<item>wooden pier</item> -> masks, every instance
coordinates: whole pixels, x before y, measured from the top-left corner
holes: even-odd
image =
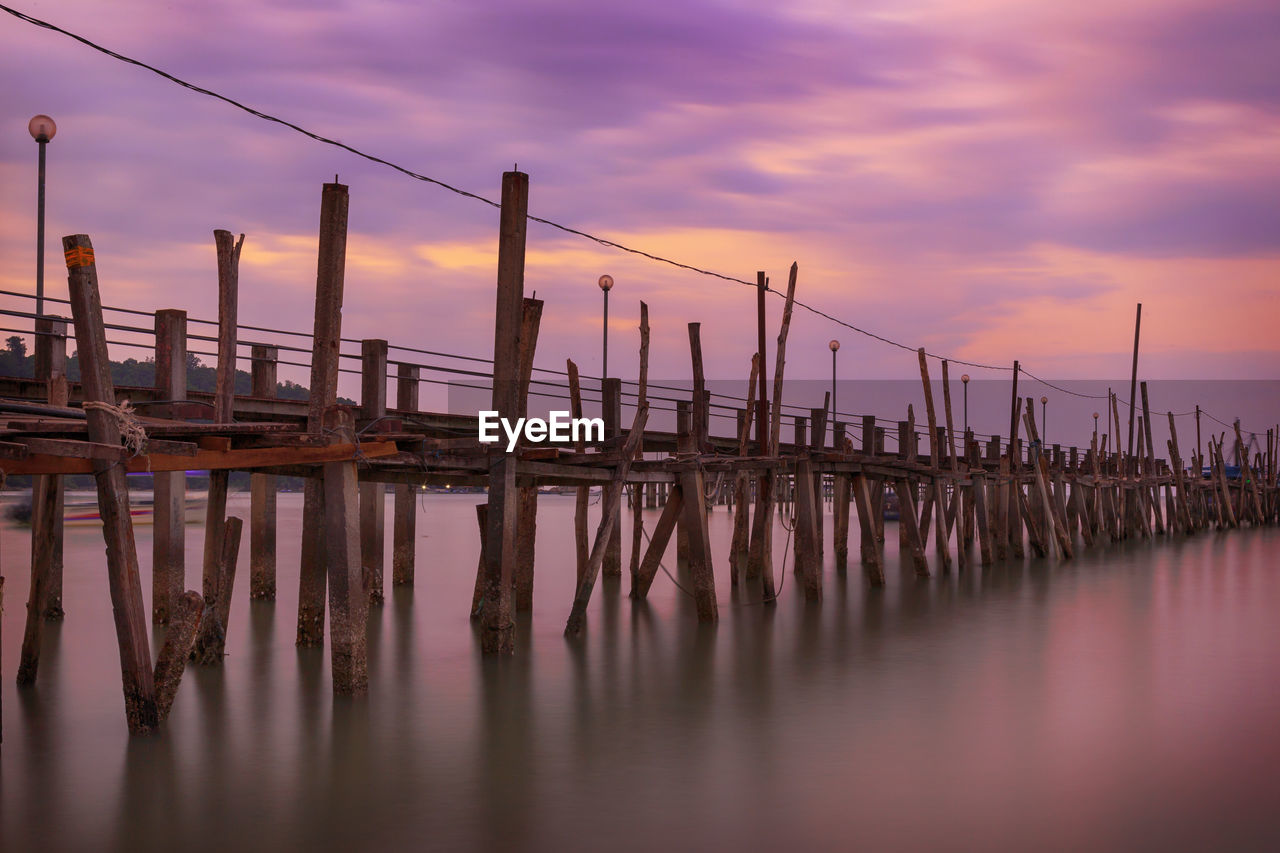
[[[790,268],[769,395],[764,319],[765,275],[759,274],[759,350],[744,370],[750,393],[727,405],[706,391],[699,324],[689,323],[691,392],[648,385],[648,306],[641,305],[639,381],[605,377],[597,382],[607,432],[603,441],[519,446],[513,453],[478,440],[476,417],[419,411],[420,351],[379,340],[359,341],[360,405],[338,406],[348,189],[334,182],[322,190],[314,322],[310,348],[241,340],[238,321],[238,258],[245,237],[215,231],[219,297],[216,336],[195,336],[182,309],[154,311],[155,382],[152,388],[114,387],[109,370],[107,331],[92,241],[83,234],[64,238],[72,323],[83,378],[66,380],[67,320],[9,311],[34,322],[36,378],[0,378],[0,472],[34,475],[30,594],[18,681],[27,686],[37,680],[43,621],[61,617],[62,475],[93,473],[98,489],[129,729],[138,733],[155,730],[171,707],[187,660],[216,666],[223,654],[244,520],[226,517],[227,476],[233,471],[252,472],[248,582],[251,598],[274,600],[277,582],[296,582],[276,564],[275,476],[306,477],[296,642],[308,647],[325,643],[326,612],[335,693],[360,695],[368,686],[364,620],[383,601],[388,543],[383,541],[384,483],[395,487],[390,583],[415,584],[415,488],[425,484],[487,486],[479,514],[482,547],[471,608],[486,655],[515,652],[514,614],[534,607],[537,487],[556,485],[576,488],[577,587],[573,601],[536,600],[565,613],[567,637],[582,634],[598,576],[622,573],[621,513],[628,499],[635,524],[629,547],[630,596],[645,599],[672,543],[688,570],[699,621],[716,622],[715,572],[729,572],[735,587],[757,587],[764,606],[776,601],[781,568],[771,564],[775,512],[794,538],[794,571],[805,599],[822,600],[825,558],[824,505],[831,504],[834,570],[848,571],[850,530],[858,535],[858,559],[867,585],[885,585],[884,504],[889,493],[899,502],[901,555],[918,578],[1031,556],[1060,560],[1125,539],[1184,536],[1280,521],[1276,429],[1252,457],[1239,432],[1211,436],[1183,453],[1172,414],[1167,447],[1154,448],[1146,383],[1133,403],[1137,425],[1127,448],[1044,446],[1031,397],[1018,397],[1015,374],[1008,435],[980,437],[954,426],[948,362],[941,361],[942,400],[935,399],[926,352],[917,353],[926,409],[920,423],[913,407],[896,423],[840,415],[827,406],[797,412],[782,401],[787,340],[799,269]],[[523,294],[528,177],[510,171],[503,176],[491,369],[457,371],[490,385],[492,409],[511,419],[527,414],[529,395],[551,385],[581,414],[582,382],[572,361],[553,383],[533,378],[542,303]],[[125,475],[144,470],[156,478],[152,623],[168,626],[165,643],[153,668]],[[190,591],[184,556],[185,472],[211,471],[199,592]],[[217,388],[211,395],[187,390],[190,341],[216,343]],[[310,400],[278,400],[275,381],[282,354],[309,359]],[[734,512],[732,545],[722,554],[713,550],[706,515],[717,504]],[[251,351],[252,394],[233,393],[238,348]],[[664,402],[674,402],[675,432],[646,428]],[[587,526],[588,489],[601,489],[601,520],[593,536]],[[642,531],[643,507],[663,509],[651,531]],[[714,431],[712,409],[732,426]],[[396,380],[394,406],[387,398],[388,379]],[[1107,401],[1119,425],[1115,396]]]

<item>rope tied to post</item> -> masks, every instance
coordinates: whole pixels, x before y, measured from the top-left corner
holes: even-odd
[[[124,398],[118,405],[97,401],[85,401],[82,405],[83,409],[102,411],[112,417],[120,431],[122,441],[133,457],[141,455],[146,445],[147,435],[129,400]]]

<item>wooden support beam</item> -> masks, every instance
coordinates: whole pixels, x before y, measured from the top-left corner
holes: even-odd
[[[847,571],[850,500],[850,476],[843,474],[834,474],[832,478],[833,546],[836,571],[842,573]],[[833,449],[839,453],[846,453],[845,423],[835,422],[833,426]]]
[[[576,562],[576,583],[580,584],[585,576],[587,563],[589,558],[589,547],[587,525],[590,485],[582,485],[577,488],[575,504],[574,531]],[[583,417],[583,411],[578,370],[576,364],[571,360],[567,360],[567,368],[571,406],[571,417],[577,419]],[[580,437],[575,446],[575,450],[580,453],[585,452],[585,441]]]
[[[855,475],[851,482],[851,488],[860,526],[860,547],[861,563],[866,569],[870,586],[881,587],[885,584],[881,543],[877,538],[874,515],[877,510],[869,491],[869,479],[863,475]],[[877,488],[881,488],[877,481]]]
[[[776,600],[775,584],[772,562],[772,532],[775,485],[775,477],[771,470],[761,473],[757,483],[756,511],[753,517],[747,577],[762,576],[764,599],[767,603]],[[774,377],[774,397],[770,416],[769,443],[769,456],[777,456],[781,422],[781,402],[785,362],[785,348],[794,304],[799,265],[792,263],[778,341]],[[759,298],[763,301],[763,289]],[[763,384],[763,364],[761,381]]]
[[[64,485],[60,476],[53,475],[48,477],[40,476],[33,478],[33,509],[36,503],[34,495],[41,487],[54,490],[54,508],[49,518],[42,518],[33,513],[32,521],[33,537],[32,549],[33,569],[36,559],[36,539],[41,538],[51,539],[53,545],[40,555],[49,561],[48,566],[37,569],[46,577],[47,590],[42,617],[53,622],[64,618],[62,594],[64,533]],[[66,374],[66,356],[67,324],[65,319],[45,316],[35,319],[34,362],[34,379],[46,383],[45,399],[52,406],[65,407],[68,399],[68,382]]]
[[[820,565],[824,552],[823,521],[825,492],[822,473],[814,472],[811,478],[811,488],[813,492],[813,512],[815,531],[815,553]],[[820,453],[825,450],[825,439],[829,405],[829,392],[826,393],[827,404],[820,408],[812,408],[810,411],[813,427],[810,438],[810,446],[813,451]]]
[[[531,612],[533,604],[537,511],[538,495],[536,486],[520,486],[517,493],[516,562],[514,569],[514,604],[516,612]],[[528,396],[541,317],[544,302],[533,298],[523,298],[519,346],[519,387],[518,391],[519,417],[528,416]]]
[[[795,469],[795,561],[806,601],[822,601],[822,567],[817,545],[818,532],[815,515],[813,482],[815,478],[810,458],[806,454],[797,459]]]
[[[626,438],[621,456],[611,482],[605,486],[601,502],[601,520],[583,576],[578,584],[575,598],[565,630],[565,636],[577,636],[585,626],[586,610],[598,575],[604,560],[606,547],[616,522],[623,484],[631,467],[636,449],[639,445],[648,414],[647,404],[638,408],[632,427]],[[686,519],[691,506],[702,519],[705,526],[705,516],[699,500],[686,501]]]
[[[205,605],[193,653],[194,660],[203,665],[220,665],[225,654],[225,644],[243,527],[241,518],[232,516],[225,519],[221,552],[219,556],[217,570],[209,595],[202,597]]]
[[[307,431],[316,435],[322,434],[324,411],[336,403],[339,361],[349,199],[347,186],[335,182],[323,185],[320,215],[315,307],[307,421]],[[323,645],[325,604],[328,569],[325,563],[324,524],[328,513],[324,503],[325,490],[321,479],[311,479],[304,485],[302,546],[299,574],[299,596],[296,644],[303,647]]]
[[[923,543],[916,521],[916,503],[914,494],[915,488],[912,482],[904,478],[894,480],[894,487],[898,497],[900,509],[899,515],[900,519],[899,523],[903,527],[906,552],[910,553],[917,578],[930,578],[927,559],[925,555]]]
[[[407,483],[394,486],[392,570],[392,585],[413,586],[415,578],[416,546],[417,489]],[[397,366],[397,385],[396,408],[402,411],[418,411],[419,405],[420,370],[416,365],[401,363]]]
[[[492,408],[500,417],[513,418],[519,411],[519,355],[522,315],[529,176],[516,170],[503,173],[495,312]],[[514,633],[511,612],[511,590],[514,567],[517,506],[514,457],[501,451],[493,451],[490,458],[485,576],[481,624],[482,651],[487,654],[514,652]]]
[[[606,440],[617,440],[621,433],[621,380],[616,378],[602,380],[603,417]],[[603,564],[603,574],[608,577],[620,577],[622,572],[621,547],[621,505],[616,509],[617,517],[614,522]]]
[[[369,602],[371,606],[380,606],[384,603],[385,557],[385,484],[363,481],[359,486],[360,547],[363,572],[369,586]],[[367,422],[373,422],[387,415],[388,341],[380,339],[363,339],[361,343],[361,416]]]
[[[229,231],[220,229],[214,231],[217,260],[219,309],[216,376],[214,399],[214,422],[227,425],[234,420],[234,388],[237,360],[238,266],[244,235],[237,241]],[[202,572],[202,593],[206,602],[216,598],[223,541],[229,471],[217,470],[209,473]]]
[[[638,484],[632,486],[632,539],[629,560],[629,571],[631,579],[631,588],[635,590],[640,569],[640,559],[643,548],[643,512],[642,487]],[[647,405],[648,362],[650,335],[647,304],[641,301],[639,330],[640,334],[639,365],[637,396],[637,406]],[[641,444],[637,449],[636,456],[637,460],[643,460],[643,435]]]
[[[328,594],[332,681],[335,695],[358,695],[366,692],[368,684],[366,629],[369,596],[361,564],[357,478],[357,464],[353,461],[326,463],[323,471],[324,541]],[[349,408],[335,407],[325,412],[325,427],[329,432],[349,441],[355,439],[354,418]]]
[[[48,521],[57,511],[57,501],[58,493],[50,477],[44,477],[34,484],[32,500],[32,517],[41,523],[33,527],[31,573],[25,630],[17,678],[18,686],[34,685],[37,675],[45,610],[47,605],[52,558],[53,540],[49,535]]]
[[[186,471],[153,472],[154,506],[152,559],[153,573],[153,622],[157,625],[166,625],[185,588],[185,551]],[[156,350],[155,373],[157,391],[163,399],[184,400],[187,394],[187,316],[185,311],[167,309],[157,311],[155,317],[155,334]],[[152,413],[166,417],[174,417],[171,405]]]
[[[682,517],[683,493],[678,483],[671,490],[651,536],[630,594],[633,599],[645,599],[649,591],[678,520]]]
[[[205,605],[200,595],[194,591],[187,591],[180,597],[171,611],[169,625],[156,664],[153,677],[156,690],[156,701],[159,720],[163,722],[168,717],[185,669],[187,661],[194,649],[198,630]]]
[[[276,596],[277,542],[277,483],[274,475],[253,473],[250,477],[251,506],[250,513],[250,598],[256,600],[274,600]],[[251,387],[253,396],[263,398],[276,398],[278,351],[276,347],[253,345],[251,352]]]
[[[121,465],[92,459],[106,544],[107,572],[119,648],[127,723],[131,733],[147,733],[157,728],[158,717],[138,561],[131,520],[128,488]],[[68,290],[74,318],[82,391],[85,401],[116,405],[92,246],[88,235],[75,235],[62,238],[68,269]],[[92,407],[86,414],[89,440],[110,444],[121,444],[121,428],[111,411]]]

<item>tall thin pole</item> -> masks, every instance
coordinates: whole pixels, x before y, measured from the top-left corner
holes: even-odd
[[[1137,385],[1136,377],[1138,364],[1139,339],[1142,304],[1138,302],[1135,324],[1134,348],[1133,355],[1131,381],[1131,390],[1129,408],[1127,455],[1132,457],[1133,451]]]
[[[1010,418],[1010,425],[1008,439],[1011,444],[1017,427],[1016,420],[1016,409],[1018,398],[1018,379],[1020,367],[1018,360],[1014,360],[1011,403]]]
[[[837,357],[837,353],[836,349],[832,349],[832,381],[831,404],[831,420],[834,425],[837,410],[836,401],[836,397]]]
[[[608,312],[609,290],[604,288],[603,293],[603,336],[602,359],[602,380],[608,377],[607,362],[608,332]]]
[[[968,431],[967,397],[968,379],[961,384],[963,385],[964,427],[966,434]]]
[[[1048,446],[1047,437],[1047,400],[1042,400],[1042,420],[1041,424],[1042,438],[1043,445]]]
[[[44,290],[44,250],[45,216],[46,151],[47,139],[38,139],[38,188],[37,233],[36,282],[36,316],[43,316]]]
[[[758,455],[765,456],[769,455],[768,410],[768,404],[766,394],[766,376],[767,372],[765,359],[766,347],[766,312],[765,295],[768,289],[767,277],[761,270],[757,275],[758,352],[759,356],[758,392],[756,426],[759,449]]]
[[[1198,403],[1195,408],[1196,427],[1197,439],[1197,456],[1202,458],[1201,428],[1200,419],[1200,408]]]

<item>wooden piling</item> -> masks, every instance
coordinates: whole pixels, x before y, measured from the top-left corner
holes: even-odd
[[[632,537],[629,567],[632,590],[636,587],[640,565],[641,553],[643,549],[643,494],[644,484],[635,484],[632,488]],[[639,369],[637,395],[637,406],[647,405],[647,380],[648,376],[649,330],[647,303],[640,301],[640,328]],[[643,459],[643,436],[641,444],[637,449],[637,459]]]
[[[276,574],[277,492],[276,477],[270,474],[252,473],[250,477],[251,506],[250,515],[250,598],[256,600],[274,600],[276,596]],[[270,346],[256,345],[251,348],[251,380],[253,397],[276,398],[278,349]]]
[[[316,436],[322,435],[324,411],[336,403],[339,360],[349,198],[347,186],[335,182],[322,186],[314,321],[307,425],[307,431]],[[296,642],[300,647],[323,645],[327,577],[329,570],[325,563],[324,523],[328,513],[324,503],[326,491],[323,479],[310,478],[304,486],[302,547],[299,574],[299,598]]]
[[[156,729],[158,719],[145,614],[124,469],[114,461],[94,459],[93,464],[106,548],[108,578],[120,655],[127,724],[132,733],[145,733]],[[86,405],[90,402],[114,406],[115,400],[92,245],[88,235],[75,235],[62,238],[68,270],[68,287],[74,321],[89,440],[118,447],[121,442],[121,429],[112,410]]]
[[[193,651],[202,614],[205,609],[203,598],[194,591],[186,591],[171,610],[171,617],[154,671],[153,679],[155,686],[158,718],[161,723],[168,717],[185,669],[186,663]]]
[[[416,546],[417,490],[411,484],[397,484],[394,488],[393,517],[392,584],[399,586],[413,586],[415,580]],[[400,363],[397,367],[397,384],[396,409],[415,413],[419,407],[420,368],[415,365]]]
[[[53,540],[48,534],[47,519],[51,519],[57,511],[58,491],[48,476],[44,476],[33,487],[32,518],[47,521],[38,528],[33,525],[31,572],[24,636],[17,677],[19,687],[35,684],[38,667],[44,616],[48,598],[52,560]]]
[[[585,576],[589,555],[588,531],[587,530],[590,486],[581,484],[576,490],[574,524],[574,532],[576,563],[576,583],[580,584]],[[576,364],[571,359],[566,361],[571,405],[571,417],[575,419],[582,418],[583,414],[579,375]],[[585,449],[585,441],[580,435],[575,444],[575,452],[582,453]]]
[[[364,575],[368,581],[370,606],[380,606],[384,603],[385,549],[385,487],[383,483],[368,481],[359,484],[360,551]],[[387,411],[388,341],[380,339],[363,339],[361,343],[361,416],[368,425],[384,417]]]
[[[632,598],[639,599],[646,598],[669,542],[683,511],[683,492],[677,484],[670,493],[652,533],[630,594]]]
[[[357,463],[353,460],[326,463],[323,467],[324,542],[328,592],[332,682],[335,694],[356,695],[366,692],[368,684],[366,640],[366,623],[369,598],[362,571],[359,533],[358,480]],[[334,406],[324,414],[324,428],[339,441],[356,442],[354,417],[349,409]]]
[[[234,421],[234,389],[238,336],[238,264],[244,238],[242,233],[237,241],[231,232],[220,229],[214,231],[217,260],[219,308],[216,381],[214,397],[214,422],[225,424]],[[229,470],[209,471],[209,487],[206,504],[206,517],[202,575],[202,593],[206,602],[216,597],[219,567],[223,541]]]
[[[203,597],[204,609],[193,652],[194,660],[203,665],[220,665],[225,654],[225,644],[243,527],[242,519],[233,516],[224,519],[221,550],[213,583],[207,595]]]
[[[517,486],[516,559],[514,570],[514,607],[517,612],[528,612],[532,610],[533,600],[538,492],[535,485],[527,484]],[[527,417],[529,390],[543,305],[543,301],[525,297],[522,301],[522,310],[519,349],[519,387],[517,393],[519,406],[518,417]]]
[[[761,471],[757,486],[757,506],[752,521],[752,531],[748,564],[748,578],[757,575],[762,576],[764,597],[767,603],[776,600],[775,583],[772,566],[772,529],[775,483],[772,471]],[[780,438],[781,402],[785,360],[785,347],[794,303],[798,264],[792,263],[778,341],[774,377],[774,396],[769,429],[769,455],[776,456]],[[763,287],[764,278],[761,274],[759,285]],[[763,420],[759,425],[763,434]],[[763,289],[759,298],[763,301]],[[761,379],[763,385],[763,365]],[[765,399],[762,392],[761,403]]]
[[[585,626],[586,610],[598,575],[605,558],[605,553],[610,535],[616,524],[622,489],[628,475],[647,420],[648,408],[647,404],[638,408],[631,430],[627,435],[613,478],[604,488],[601,503],[601,520],[583,576],[579,582],[570,615],[565,628],[565,636],[577,636]],[[698,501],[685,501],[686,517],[690,506],[694,507],[705,525],[705,515]]]
[[[61,475],[35,475],[33,479],[33,514],[32,518],[33,540],[32,554],[33,564],[36,559],[36,538],[48,538],[53,542],[48,551],[49,566],[40,570],[46,577],[47,589],[42,618],[51,621],[62,620],[65,615],[62,599],[64,531],[64,485]],[[67,324],[64,318],[50,317],[37,317],[35,321],[34,360],[34,378],[46,384],[45,399],[52,406],[66,406],[68,401],[68,381],[66,375],[66,354]],[[35,493],[44,487],[54,490],[54,510],[48,518],[41,518],[34,513]]]
[[[523,311],[523,292],[529,177],[521,172],[511,171],[503,173],[494,333],[492,409],[501,417],[512,418],[519,410],[519,342]],[[490,453],[487,534],[484,595],[481,618],[482,650],[486,654],[514,652],[514,639],[511,604],[511,590],[515,556],[516,512],[516,456],[496,449]]]
[[[602,399],[605,439],[616,441],[621,433],[621,379],[613,378],[602,380]],[[603,572],[606,577],[620,577],[622,572],[621,547],[621,509],[620,504],[615,510],[617,517],[611,530],[603,565]]]

